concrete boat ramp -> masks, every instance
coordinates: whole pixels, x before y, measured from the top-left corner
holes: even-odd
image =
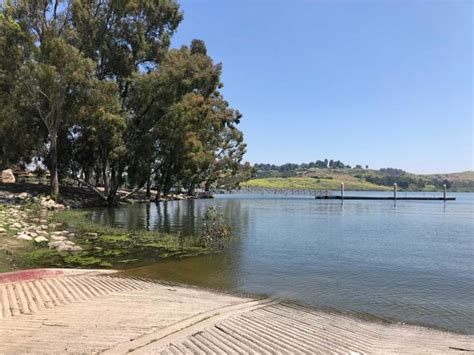
[[[456,353],[463,354],[474,352],[474,336],[459,335],[420,327],[372,322],[339,314],[317,310],[300,305],[276,300],[243,298],[194,288],[172,286],[149,280],[116,276],[114,272],[75,270],[48,269],[5,274],[0,274],[0,354],[37,353],[51,354],[60,353],[104,353],[115,354],[138,353],[177,354],[358,354],[366,353],[381,354],[439,354]]]

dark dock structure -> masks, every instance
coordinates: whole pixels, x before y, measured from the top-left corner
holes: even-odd
[[[422,200],[429,201],[427,200],[444,201],[453,201],[457,199],[454,197],[435,197],[413,196],[400,197],[388,196],[351,196],[329,195],[324,196],[315,196],[315,199],[324,199],[347,200]]]
[[[267,194],[292,196],[301,195],[311,196],[318,200],[341,200],[342,202],[345,200],[389,200],[394,201],[401,200],[410,201],[408,200],[417,201],[453,201],[457,198],[447,196],[446,185],[443,186],[443,191],[441,196],[398,196],[397,185],[394,183],[393,194],[388,194],[385,196],[374,196],[352,195],[345,195],[344,190],[344,183],[341,183],[340,194],[336,195],[331,191],[327,190],[305,189],[296,189],[278,188],[274,189],[266,188],[251,188],[247,187],[224,191],[226,190],[214,191],[217,193],[230,193],[234,194],[238,193],[243,194],[259,194],[263,195]]]
[[[315,196],[315,199],[334,199],[343,201],[344,200],[391,200],[395,201],[400,200],[410,200],[433,201],[453,201],[457,199],[454,197],[447,197],[446,185],[443,185],[443,195],[439,197],[412,196],[397,196],[397,185],[395,182],[393,189],[393,196],[344,196],[344,183],[341,183],[340,195],[332,195],[328,194],[324,195],[319,195]]]

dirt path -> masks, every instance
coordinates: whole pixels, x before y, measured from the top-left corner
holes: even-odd
[[[253,300],[191,288],[171,286],[141,279],[115,277],[111,272],[91,271],[39,270],[39,271],[0,275],[0,354],[21,353],[98,353],[123,354],[127,353],[202,354],[245,353],[265,354],[282,353],[286,354],[321,353],[400,353],[441,354],[474,352],[474,340],[472,336],[463,336],[419,327],[374,323],[341,315],[323,312],[290,303],[282,303],[271,300]]]

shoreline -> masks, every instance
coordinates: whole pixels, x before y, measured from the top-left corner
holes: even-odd
[[[373,313],[353,310],[348,308],[339,308],[322,304],[312,303],[306,302],[291,295],[293,294],[281,295],[277,297],[265,292],[259,293],[255,293],[226,288],[208,286],[180,281],[172,280],[162,275],[158,277],[150,276],[139,271],[145,269],[153,265],[145,265],[136,268],[117,270],[119,276],[128,277],[148,278],[153,281],[167,284],[173,286],[197,289],[204,290],[215,293],[221,293],[240,297],[258,299],[276,299],[282,302],[288,302],[307,307],[319,312],[334,314],[364,321],[371,322],[383,325],[404,325],[429,329],[453,334],[469,336],[474,336],[474,328],[469,332],[458,329],[454,329],[432,324],[406,320],[407,319],[388,317]],[[173,261],[173,257],[152,264],[157,266],[163,263]],[[200,255],[194,255],[192,256],[187,256],[186,259],[200,257]],[[181,258],[175,258],[179,262]]]
[[[85,268],[98,267],[106,269],[135,267],[173,256],[183,256],[210,253],[209,248],[199,245],[199,242],[176,234],[129,230],[104,226],[88,220],[84,215],[88,213],[85,208],[77,208],[84,205],[69,195],[68,204],[58,203],[46,196],[24,192],[17,186],[18,191],[14,192],[2,190],[0,185],[0,272],[36,267],[56,267]]]
[[[438,330],[455,334],[466,334],[465,332],[453,330],[435,326],[422,324],[414,322],[405,322],[402,320],[386,318],[369,313],[364,313],[325,307],[318,307],[310,304],[311,308],[321,312],[328,312],[372,322],[391,324],[407,324],[413,326],[425,327],[428,329]],[[51,238],[50,242],[64,242],[58,244],[55,248],[60,245],[67,245],[74,246],[74,244],[64,244],[68,241],[67,237],[74,233],[70,230],[57,231],[55,227],[62,227],[60,223],[58,226],[53,226],[51,230],[47,229],[48,237],[57,238],[53,240]],[[47,205],[44,206],[44,210],[53,211],[57,209],[61,210],[65,208],[52,205],[50,209],[48,200],[45,200]],[[72,256],[76,253],[82,250],[77,250],[75,251],[70,248],[63,251]],[[23,222],[20,215],[24,212],[19,211],[16,217],[20,218],[14,223],[19,223]],[[204,290],[215,293],[216,291],[211,288],[202,288],[196,286],[197,289]],[[24,203],[27,200],[23,198],[15,198],[14,200]],[[184,287],[190,287],[189,285],[181,284],[176,284],[173,286]],[[120,270],[126,274],[128,269],[127,265],[124,265],[124,269]],[[247,295],[238,294],[238,296],[250,297],[255,298],[255,295]],[[31,235],[30,242],[39,236]],[[0,199],[0,218],[2,213],[2,205]],[[12,208],[21,210],[22,206],[15,206]],[[107,270],[113,265],[107,265],[103,270]],[[0,272],[2,269],[1,256],[0,255]],[[85,264],[85,268],[80,270],[89,270],[89,267]],[[75,240],[76,236],[75,235],[70,238],[70,241]],[[51,220],[47,222],[48,228],[51,224]],[[0,230],[0,239],[2,239],[2,231]],[[27,230],[30,227],[22,225],[22,229],[24,226]],[[41,268],[41,265],[35,265],[33,266]],[[0,221],[0,228],[2,227],[2,221]],[[0,253],[2,250],[3,246],[0,246]],[[74,267],[74,265],[69,265],[69,267]],[[227,291],[218,291],[222,293]],[[35,229],[32,233],[36,233]],[[19,231],[20,235],[23,231]],[[66,237],[65,240],[61,238]],[[53,220],[52,224],[55,224]],[[20,241],[24,243],[26,241]],[[167,258],[173,258],[168,256]],[[158,282],[164,282],[159,280]],[[59,234],[54,234],[59,232]]]
[[[0,319],[0,352],[26,352],[45,353],[70,351],[75,352],[95,352],[116,354],[135,353],[168,353],[177,351],[183,353],[213,353],[234,352],[238,349],[245,353],[306,353],[310,352],[407,353],[463,353],[474,350],[474,336],[457,334],[419,326],[384,323],[318,309],[290,302],[266,298],[240,297],[197,288],[172,285],[147,279],[124,277],[112,270],[39,269],[34,276],[27,270],[8,275],[8,280],[0,274]],[[91,315],[102,313],[100,318]]]

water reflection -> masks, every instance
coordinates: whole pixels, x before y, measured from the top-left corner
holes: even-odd
[[[139,229],[151,231],[160,231],[166,233],[177,232],[186,236],[196,235],[199,230],[203,216],[207,208],[214,205],[218,206],[220,211],[224,216],[227,222],[234,228],[239,230],[248,226],[248,208],[242,205],[240,200],[232,200],[230,204],[222,200],[217,199],[215,200],[193,200],[173,201],[157,203],[131,205],[115,208],[100,208],[91,210],[91,219],[105,225],[119,227],[134,230]]]

